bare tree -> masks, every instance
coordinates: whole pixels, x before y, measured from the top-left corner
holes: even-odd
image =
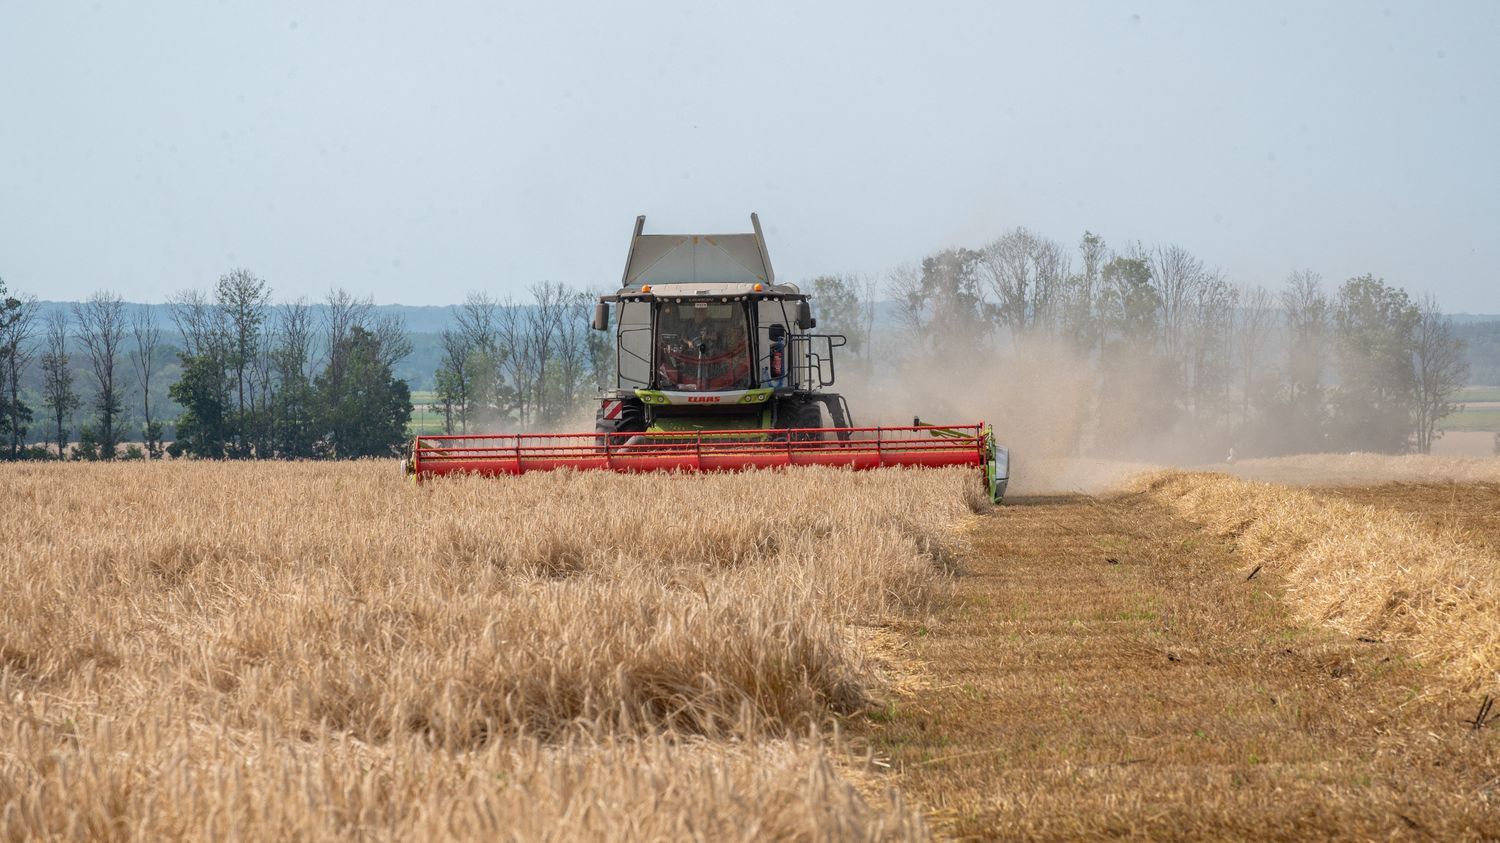
[[[1332,303],[1323,289],[1321,276],[1308,270],[1292,272],[1280,296],[1283,320],[1286,326],[1285,414],[1274,436],[1279,451],[1291,453],[1316,451],[1325,448],[1328,422],[1326,392],[1321,382],[1330,348]]]
[[[1309,270],[1301,270],[1292,272],[1280,296],[1288,337],[1288,382],[1294,400],[1319,388],[1327,351],[1328,335],[1331,304],[1323,289],[1321,276]]]
[[[1174,245],[1156,247],[1150,254],[1151,276],[1160,296],[1161,318],[1161,341],[1163,349],[1170,359],[1179,361],[1184,329],[1201,287],[1207,282],[1208,276],[1202,261],[1181,247]]]
[[[347,345],[346,341],[356,328],[369,329],[374,302],[367,299],[358,299],[341,287],[329,291],[323,311],[327,360],[324,373],[335,394],[340,391],[345,367],[343,355]]]
[[[443,386],[445,404],[455,405],[460,426],[466,431],[471,423],[478,422],[492,411],[500,412],[500,386],[505,377],[502,365],[507,356],[501,347],[500,332],[501,304],[486,292],[471,291],[455,314],[456,329],[445,331],[443,336],[445,376]]]
[[[269,356],[271,361],[269,375],[275,382],[275,390],[270,400],[271,414],[271,450],[285,458],[305,458],[314,454],[314,402],[312,385],[315,373],[314,329],[312,310],[304,298],[278,306],[273,330],[274,344]]]
[[[131,325],[132,337],[134,341],[134,371],[142,392],[143,417],[144,423],[143,432],[148,455],[153,458],[161,457],[161,425],[153,419],[151,408],[152,375],[155,368],[155,360],[161,334],[159,325],[153,308],[149,305],[142,305],[132,314]]]
[[[470,391],[472,382],[470,365],[471,349],[463,331],[446,328],[439,337],[443,351],[442,364],[435,374],[437,402],[444,412],[444,432],[451,435],[457,429],[467,432],[469,411]]]
[[[184,341],[184,352],[189,356],[199,356],[212,353],[218,346],[224,330],[221,311],[200,290],[185,290],[168,299],[170,317]]]
[[[114,460],[118,437],[116,426],[117,417],[122,410],[120,394],[116,384],[120,351],[126,329],[125,304],[119,295],[99,290],[82,303],[74,305],[74,315],[79,327],[78,337],[88,352],[96,385],[95,407],[99,414],[99,444],[102,457],[107,460]]]
[[[276,340],[273,364],[273,372],[279,382],[300,379],[311,381],[314,376],[314,364],[312,310],[304,298],[278,305],[274,330]]]
[[[925,293],[921,271],[919,267],[911,263],[903,263],[891,269],[886,278],[886,292],[898,303],[897,318],[902,329],[908,334],[912,347],[923,348],[927,345],[927,331],[931,310],[931,303]]]
[[[577,406],[586,383],[589,357],[590,322],[593,297],[585,291],[566,290],[563,311],[558,323],[557,336],[557,368],[560,405],[556,413],[560,416],[570,412]]]
[[[1269,341],[1276,314],[1271,295],[1263,286],[1243,287],[1239,292],[1239,305],[1236,311],[1233,331],[1236,360],[1240,369],[1241,393],[1241,418],[1248,418],[1251,398],[1261,371],[1266,346]]]
[[[1182,349],[1187,365],[1186,371],[1193,418],[1200,430],[1216,421],[1225,402],[1231,371],[1231,319],[1236,303],[1236,290],[1216,273],[1203,277],[1194,287],[1189,307],[1183,315]]]
[[[1065,298],[1070,259],[1060,243],[1036,234],[1019,226],[996,240],[980,251],[979,272],[997,300],[1000,319],[1015,338],[1031,328],[1055,329]]]
[[[43,402],[50,412],[54,423],[54,433],[60,459],[65,458],[69,429],[68,421],[80,402],[73,386],[73,377],[67,345],[68,320],[64,312],[58,310],[50,313],[46,321],[45,349],[41,357]]]
[[[529,288],[535,302],[528,321],[528,349],[532,358],[535,389],[534,407],[539,420],[550,420],[555,416],[554,395],[558,388],[547,375],[555,360],[560,327],[567,314],[571,293],[563,284],[555,282],[541,282]]]
[[[499,353],[498,368],[513,389],[517,422],[521,428],[525,429],[530,420],[531,400],[537,375],[533,362],[531,318],[530,308],[508,297],[498,306],[496,324]]]
[[[458,331],[462,333],[471,347],[481,349],[492,349],[498,341],[497,322],[500,305],[489,293],[475,291],[469,293],[455,315]]]
[[[233,437],[232,454],[243,457],[251,456],[256,439],[257,417],[256,387],[257,357],[262,347],[262,335],[269,305],[270,289],[264,280],[243,269],[236,269],[219,277],[216,289],[216,301],[223,314],[228,331],[229,345],[227,360],[228,368],[232,371],[236,397],[235,420],[230,432]]]
[[[31,415],[20,401],[20,379],[36,350],[28,344],[35,327],[35,319],[39,305],[34,297],[19,299],[18,306],[10,309],[9,317],[0,329],[0,374],[0,382],[9,393],[5,406],[8,417],[9,441],[9,455],[12,460],[18,458],[23,441],[26,423]]]
[[[376,316],[372,332],[376,337],[379,350],[379,362],[386,367],[393,368],[413,351],[413,346],[402,317],[398,313],[390,312]]]
[[[1468,365],[1463,354],[1465,342],[1453,335],[1450,321],[1442,312],[1434,296],[1428,294],[1419,302],[1419,318],[1416,325],[1414,362],[1416,379],[1416,446],[1421,453],[1430,453],[1433,442],[1443,434],[1437,427],[1438,422],[1457,408],[1451,400],[1465,385],[1468,374]]]

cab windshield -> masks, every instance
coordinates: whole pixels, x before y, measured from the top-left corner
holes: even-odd
[[[690,391],[714,391],[744,389],[752,387],[752,360],[748,340],[748,323],[747,312],[743,303],[695,302],[660,303],[657,318],[656,378],[658,389]]]

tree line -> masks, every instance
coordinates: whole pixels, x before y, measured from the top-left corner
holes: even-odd
[[[1160,458],[1159,440],[1171,439],[1177,458],[1329,451],[1428,452],[1467,375],[1463,344],[1431,295],[1419,299],[1371,274],[1351,278],[1331,289],[1312,270],[1293,271],[1278,289],[1235,283],[1180,246],[1131,243],[1117,249],[1087,231],[1074,248],[1018,227],[979,248],[949,248],[876,277],[822,275],[809,282],[823,329],[849,336],[850,369],[865,376],[925,366],[980,366],[1004,373],[1037,363],[1039,350],[1087,373],[1077,412],[1062,429],[1069,452]],[[376,316],[372,303],[336,289],[317,307],[302,300],[272,305],[269,285],[248,271],[227,272],[209,291],[189,290],[171,297],[167,310],[181,347],[169,346],[151,308],[133,309],[107,291],[40,320],[35,299],[9,297],[0,281],[0,443],[9,457],[68,454],[74,413],[84,412],[74,457],[186,455],[215,458],[324,458],[397,453],[404,442],[412,408],[410,390],[391,370],[413,348],[400,319]],[[471,292],[438,338],[442,354],[430,405],[447,433],[585,426],[599,389],[613,381],[613,336],[589,330],[593,293],[546,281],[529,287],[525,299]],[[139,420],[141,445],[120,449],[125,417]],[[52,445],[26,449],[29,431],[44,429]],[[29,403],[20,386],[26,371],[37,386]],[[140,405],[124,407],[125,385],[136,388]]]
[[[1087,370],[1087,388],[1070,432],[1070,452],[1161,458],[1163,434],[1173,440],[1173,457],[1218,458],[1232,452],[1245,456],[1324,451],[1429,452],[1467,377],[1464,346],[1432,296],[1413,299],[1406,291],[1370,274],[1348,279],[1330,291],[1319,275],[1309,270],[1293,271],[1278,290],[1233,282],[1181,246],[1129,244],[1114,250],[1099,235],[1086,231],[1075,248],[1018,227],[977,249],[950,248],[893,269],[883,280],[840,275],[815,278],[810,285],[826,327],[849,336],[851,351],[908,364],[1016,366],[1044,347]],[[881,347],[876,310],[889,307],[899,341]],[[882,291],[891,304],[876,303]]]
[[[335,289],[317,311],[305,299],[272,305],[270,286],[251,272],[237,269],[220,277],[211,291],[186,290],[170,298],[168,312],[182,347],[166,349],[162,324],[151,307],[129,308],[119,296],[105,290],[41,320],[36,298],[10,296],[0,280],[0,429],[6,458],[114,459],[188,455],[207,458],[339,458],[396,454],[404,442],[412,410],[408,385],[392,375],[392,365],[411,350],[400,319],[374,317],[372,302]],[[139,389],[140,444],[121,445],[128,436],[121,423],[130,414],[124,404],[127,383]],[[167,354],[177,375],[165,393],[178,408],[171,443],[165,442],[165,416],[159,403]],[[39,398],[32,407],[20,389],[25,375],[34,364]],[[34,425],[46,430],[49,445],[25,446]],[[87,420],[75,431],[72,422],[80,410]]]
[[[498,299],[485,292],[471,292],[456,310],[453,326],[441,333],[442,361],[435,374],[434,408],[441,414],[446,434],[509,429],[528,430],[558,425],[592,411],[599,390],[613,378],[614,348],[611,337],[589,327],[595,295],[554,282],[543,282],[529,287],[529,303],[510,297]]]

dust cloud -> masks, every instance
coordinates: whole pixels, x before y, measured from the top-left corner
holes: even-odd
[[[1232,424],[1224,418],[1211,425],[1195,424],[1188,413],[1177,410],[1167,381],[1144,354],[1137,360],[1089,360],[1064,342],[1031,336],[1000,351],[960,354],[887,355],[887,364],[841,368],[835,389],[846,396],[857,424],[907,425],[917,418],[928,424],[992,424],[999,443],[1011,450],[1011,495],[1096,494],[1124,488],[1135,475],[1166,468],[1219,471],[1254,480],[1305,485],[1367,484],[1385,482],[1500,482],[1500,459],[1409,455],[1315,453],[1256,459],[1235,458]],[[1289,434],[1284,441],[1263,441],[1257,444],[1275,454],[1299,451]]]
[[[919,417],[923,423],[950,424],[989,423],[1011,455],[1011,494],[1101,493],[1120,486],[1136,474],[1158,468],[1170,461],[1171,431],[1141,431],[1129,447],[1117,448],[1108,440],[1119,435],[1119,425],[1099,424],[1096,413],[1115,413],[1118,419],[1145,415],[1144,402],[1132,402],[1128,395],[1107,395],[1090,363],[1060,343],[1031,339],[1001,354],[927,356],[892,363],[876,372],[842,370],[837,388],[848,400],[858,425],[907,425]]]

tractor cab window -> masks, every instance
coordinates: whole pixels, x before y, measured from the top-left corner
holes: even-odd
[[[660,389],[690,391],[714,391],[744,389],[753,386],[746,309],[741,303],[690,302],[665,302],[660,305],[657,318],[657,382]]]

